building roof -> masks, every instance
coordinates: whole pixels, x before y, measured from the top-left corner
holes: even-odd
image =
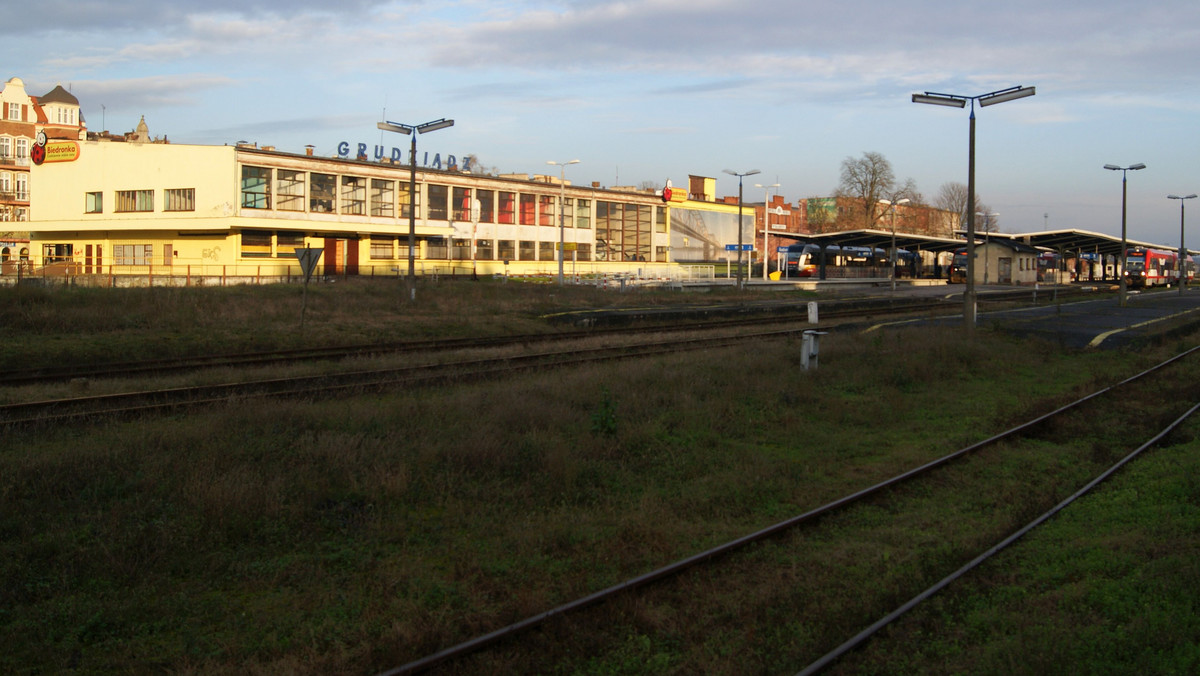
[[[79,106],[79,100],[59,84],[48,93],[38,98],[40,104],[57,103],[62,103]]]
[[[1033,247],[1062,252],[1069,255],[1077,253],[1097,253],[1110,256],[1119,256],[1121,251],[1121,240],[1117,237],[1081,230],[1059,230],[1014,234],[992,232],[988,233],[976,232],[976,243],[1008,241],[1013,241]],[[771,232],[772,236],[817,244],[848,246],[891,247],[892,233],[888,231],[867,229],[813,234]],[[930,237],[897,232],[895,236],[896,247],[904,249],[917,249],[927,251],[952,251],[966,245],[965,233],[959,231],[960,238],[946,238]],[[1126,239],[1127,248],[1138,247],[1171,250],[1179,248],[1173,246]],[[1200,254],[1198,250],[1188,249],[1189,255]]]

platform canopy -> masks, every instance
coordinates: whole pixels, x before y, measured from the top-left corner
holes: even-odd
[[[1094,253],[1106,256],[1120,256],[1121,238],[1082,230],[1058,230],[1022,233],[976,232],[976,245],[983,244],[990,240],[1012,240],[1048,251],[1059,252],[1068,255],[1080,253]],[[815,234],[771,232],[772,236],[782,240],[815,244],[819,246],[848,246],[882,248],[892,247],[893,235],[890,230],[863,229]],[[959,237],[953,238],[925,236],[899,232],[894,233],[896,246],[901,249],[938,252],[953,251],[966,245],[965,232],[959,231]],[[1127,239],[1128,248],[1140,247],[1174,251],[1179,247]],[[1188,249],[1188,255],[1200,255],[1200,250]]]

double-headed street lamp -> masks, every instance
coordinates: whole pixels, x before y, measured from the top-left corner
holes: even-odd
[[[764,232],[763,259],[763,281],[768,281],[768,264],[770,251],[769,246],[769,189],[781,187],[779,183],[769,185],[755,184],[755,187],[764,188]]]
[[[890,257],[892,270],[891,271],[891,289],[894,294],[896,287],[897,250],[895,221],[896,215],[896,207],[910,202],[910,198],[904,198],[894,202],[889,200],[884,199],[878,200],[879,203],[888,206],[891,212],[891,252]]]
[[[1104,165],[1105,170],[1122,171],[1122,200],[1121,223],[1121,241],[1119,283],[1119,303],[1121,307],[1125,307],[1127,303],[1127,283],[1125,278],[1126,274],[1127,252],[1126,224],[1127,206],[1127,172],[1133,170],[1140,170],[1146,168],[1145,163],[1138,163],[1125,167],[1109,164]]]
[[[974,253],[975,175],[975,115],[974,106],[976,101],[983,107],[1034,95],[1035,87],[1017,86],[976,96],[966,96],[928,92],[912,95],[912,102],[961,108],[965,107],[969,100],[971,104],[969,135],[968,200],[967,209],[967,264],[966,287],[964,294],[964,318],[966,327],[969,331],[974,329],[976,298],[974,275],[975,262]]]
[[[1196,198],[1198,194],[1191,194],[1184,196],[1180,196],[1172,194],[1167,198],[1180,200],[1181,213],[1180,218],[1180,242],[1178,268],[1180,277],[1178,285],[1180,294],[1182,294],[1187,281],[1186,249],[1184,243],[1184,210],[1185,200]]]
[[[761,171],[756,169],[745,172],[739,172],[725,168],[724,173],[737,176],[739,180],[738,211],[737,232],[738,231],[737,285],[739,289],[743,288],[742,252],[743,246],[743,225],[742,221],[743,201],[743,177],[757,174]]]
[[[409,125],[388,121],[377,123],[377,129],[411,135],[410,162],[409,215],[408,258],[408,282],[410,294],[410,298],[415,297],[415,260],[414,256],[415,242],[415,215],[417,206],[415,177],[416,173],[416,135],[421,134],[453,126],[454,120],[444,118],[418,125]]]
[[[560,199],[558,204],[560,237],[558,252],[558,285],[564,284],[565,228],[564,222],[565,194],[565,166],[579,163],[580,159],[574,159],[566,162],[547,161],[547,165],[560,166]]]

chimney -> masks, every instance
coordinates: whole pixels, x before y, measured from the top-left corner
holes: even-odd
[[[314,155],[314,146],[310,144],[305,146],[306,151],[306,155],[310,157]]]

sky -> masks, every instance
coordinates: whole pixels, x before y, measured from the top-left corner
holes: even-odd
[[[455,126],[418,136],[418,154],[476,155],[481,165],[506,173],[560,173],[546,161],[580,160],[563,171],[575,184],[686,186],[689,174],[717,178],[717,195],[738,195],[738,181],[723,170],[762,172],[743,181],[744,200],[762,202],[769,186],[790,201],[834,193],[843,161],[876,151],[889,161],[899,182],[911,178],[929,203],[945,182],[967,183],[970,110],[911,103],[912,94],[929,91],[970,97],[1016,86],[1036,87],[1036,96],[976,109],[976,193],[1005,233],[1076,228],[1120,236],[1123,172],[1103,170],[1104,164],[1148,166],[1127,174],[1127,238],[1179,246],[1181,203],[1166,196],[1200,193],[1200,3],[1190,0],[1133,3],[1113,0],[906,1],[714,0],[390,0],[42,0],[7,4],[0,28],[0,62],[36,96],[62,83],[79,99],[89,130],[132,131],[143,115],[152,134],[177,143],[220,145],[248,141],[299,154],[310,143],[320,155],[335,155],[339,142],[407,148],[409,137],[376,129],[381,119],[412,125],[449,117]],[[1200,199],[1186,202],[1197,223],[1188,248],[1200,248]]]

